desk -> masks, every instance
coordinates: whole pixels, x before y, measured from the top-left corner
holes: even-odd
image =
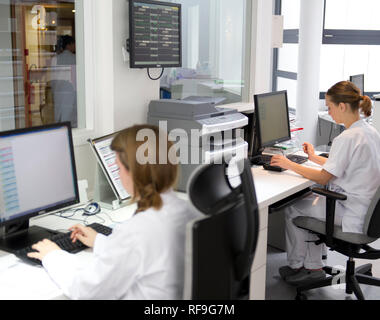
[[[0,288],[0,300],[48,300],[58,300],[67,299],[63,294],[59,287],[52,281],[46,271],[41,267],[28,265],[22,262],[12,254],[0,251]],[[114,211],[103,209],[101,213],[95,216],[87,217],[86,221],[89,224],[95,222],[104,224],[111,227],[118,223],[125,221],[132,217],[136,209],[136,205],[130,205]],[[36,225],[55,230],[63,231],[80,222],[59,217],[55,215],[44,215],[30,220],[30,225]],[[93,258],[92,249],[87,249],[76,254],[79,258],[79,266],[85,268]],[[79,213],[71,218],[75,218],[85,220]]]
[[[262,167],[255,167],[252,169],[259,208],[260,220],[260,229],[255,258],[251,270],[250,299],[261,300],[265,300],[266,269],[267,251],[268,219],[268,207],[273,204],[295,193],[313,185],[312,181],[303,178],[297,174],[290,171],[281,172],[281,173],[262,170]],[[27,265],[21,262],[13,255],[4,252],[0,252],[0,294],[0,299],[4,300],[17,299],[32,299],[36,300],[51,299],[66,299],[62,292],[49,277],[43,268]],[[136,205],[132,205],[113,211],[102,209],[102,213],[92,217],[88,217],[86,221],[89,223],[96,222],[105,224],[112,227],[117,222],[122,222],[131,218],[136,209]],[[47,215],[32,219],[30,224],[58,230],[65,230],[79,222],[58,217],[54,215]],[[80,257],[80,266],[85,268],[92,258],[91,248],[76,254]],[[176,194],[183,199],[187,199],[186,194]],[[77,218],[83,219],[83,217],[77,215]]]
[[[265,300],[266,269],[267,253],[268,221],[268,211],[269,206],[296,193],[313,185],[315,183],[293,172],[289,171],[279,172],[267,171],[260,167],[254,167],[252,170],[259,209],[260,220],[259,235],[254,261],[251,270],[250,299],[257,300]]]

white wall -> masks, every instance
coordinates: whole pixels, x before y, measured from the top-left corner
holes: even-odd
[[[121,49],[129,35],[128,2],[125,0],[112,0],[113,8],[113,69],[114,99],[114,110],[113,129],[116,131],[138,123],[146,123],[149,101],[159,98],[159,81],[153,81],[148,78],[146,69],[129,69],[129,63],[124,63]],[[161,69],[150,69],[154,78],[160,73]],[[108,2],[110,0],[102,0]]]
[[[254,93],[257,94],[266,93],[272,91],[272,69],[273,59],[272,36],[272,29],[273,1],[263,0],[255,0],[257,3],[257,28],[256,59],[254,67],[255,73]]]
[[[95,43],[94,50],[95,70],[94,85],[95,130],[99,136],[114,132],[135,124],[146,123],[149,101],[159,98],[159,82],[150,80],[147,75],[146,69],[129,69],[129,63],[123,62],[122,47],[129,36],[128,2],[124,0],[95,0],[94,21],[94,30],[93,34]],[[95,166],[95,159],[88,144],[75,147],[78,179],[87,179],[89,183],[89,190],[91,195],[94,186]],[[153,69],[151,75],[156,76],[157,70]]]

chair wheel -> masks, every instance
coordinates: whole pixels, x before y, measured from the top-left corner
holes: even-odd
[[[307,296],[305,294],[301,293],[297,293],[296,298],[295,296],[295,300],[299,300],[300,301],[304,300],[308,300]]]

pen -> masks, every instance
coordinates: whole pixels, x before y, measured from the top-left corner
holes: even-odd
[[[292,131],[290,132],[300,131],[304,129],[305,128],[295,128],[290,130]]]

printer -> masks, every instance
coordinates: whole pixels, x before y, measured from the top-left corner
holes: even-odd
[[[223,108],[217,107],[212,100],[198,99],[175,100],[165,99],[160,100],[155,100],[150,102],[148,114],[148,123],[157,126],[168,134],[169,140],[173,142],[173,146],[180,168],[177,190],[182,191],[186,191],[187,183],[192,173],[198,166],[203,164],[227,162],[236,161],[247,157],[248,153],[248,145],[244,138],[242,128],[248,124],[248,118],[234,109]],[[169,155],[174,152],[169,150]]]

